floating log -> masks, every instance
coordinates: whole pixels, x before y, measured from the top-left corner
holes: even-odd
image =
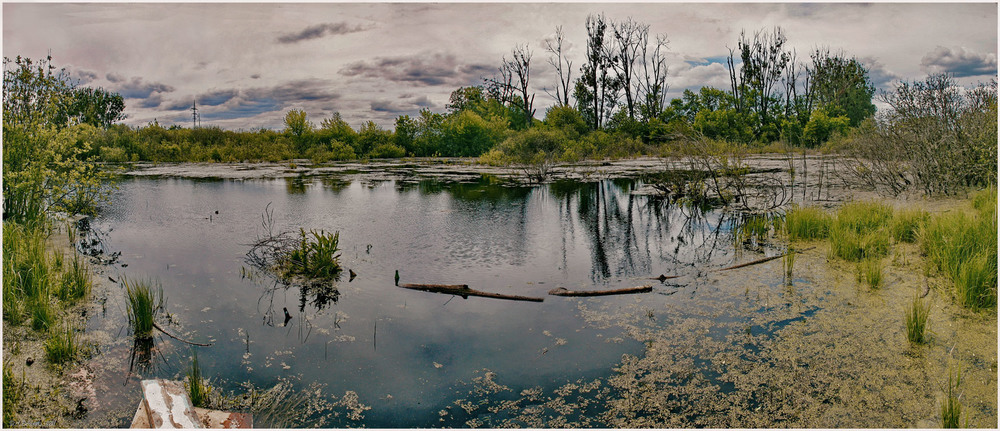
[[[587,291],[574,291],[561,287],[548,291],[549,295],[582,297],[616,295],[625,294],[643,293],[652,291],[652,286],[648,285],[641,286],[626,288],[605,290]]]
[[[665,280],[677,278],[682,277],[679,275],[667,276],[663,274],[659,275],[661,276],[655,277],[651,277],[648,279],[654,280],[658,280],[661,282],[665,281]]]
[[[466,285],[421,284],[399,284],[398,287],[429,292],[449,294],[461,296],[464,300],[471,296],[475,296],[500,299],[520,301],[542,302],[544,298],[500,294],[475,290],[470,288]]]
[[[789,254],[794,253],[798,253],[814,249],[816,247],[812,247],[804,249],[797,250],[779,255],[760,259],[745,263],[722,268],[715,271],[724,271],[736,269],[754,265],[764,263],[773,260],[781,258]]]

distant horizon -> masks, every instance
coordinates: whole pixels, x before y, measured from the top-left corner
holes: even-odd
[[[191,127],[191,105],[197,99],[203,127],[220,127],[228,130],[281,129],[286,111],[303,109],[315,125],[337,112],[355,129],[370,119],[390,131],[398,115],[416,116],[421,108],[443,113],[450,93],[460,87],[482,84],[516,45],[527,45],[532,52],[531,79],[538,119],[556,102],[545,90],[553,91],[557,79],[543,45],[563,26],[575,81],[584,55],[586,15],[603,13],[614,22],[629,17],[650,26],[650,36],[668,35],[668,100],[704,86],[730,89],[726,61],[742,30],[748,33],[781,25],[800,62],[808,62],[811,50],[822,47],[859,59],[869,68],[871,80],[878,90],[892,90],[894,82],[922,80],[929,73],[950,73],[961,86],[989,81],[997,76],[997,4],[989,3],[772,4],[768,3],[713,4],[645,3],[580,4],[576,3],[398,3],[268,4],[252,3],[180,4],[4,3],[3,8],[3,56],[41,59],[51,52],[54,66],[65,68],[80,84],[118,92],[125,98],[128,126],[143,126],[157,119],[160,125]]]

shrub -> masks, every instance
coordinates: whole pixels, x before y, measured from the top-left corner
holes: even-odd
[[[2,404],[3,408],[3,427],[8,428],[12,426],[18,405],[24,396],[24,380],[16,381],[13,370],[5,360],[3,364],[2,374],[3,400]]]

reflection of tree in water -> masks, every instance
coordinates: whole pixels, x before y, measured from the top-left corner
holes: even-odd
[[[300,300],[299,311],[304,313],[307,302],[311,304],[317,311],[321,311],[329,305],[334,304],[338,301],[340,294],[335,284],[331,283],[306,283],[299,286]]]
[[[312,184],[312,178],[302,175],[294,177],[286,177],[285,180],[286,186],[286,190],[288,194],[304,194],[308,186]]]
[[[738,215],[691,206],[678,205],[661,196],[636,195],[631,192],[640,185],[631,179],[585,183],[556,182],[550,185],[549,192],[560,200],[560,222],[563,226],[563,258],[565,262],[566,237],[575,235],[571,213],[573,207],[591,245],[592,277],[595,281],[617,276],[637,276],[670,269],[653,268],[654,264],[664,262],[675,267],[714,265],[732,249],[732,229],[722,229],[742,220],[733,218]]]

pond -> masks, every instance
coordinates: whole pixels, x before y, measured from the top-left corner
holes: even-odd
[[[721,214],[668,205],[663,199],[632,193],[643,185],[636,180],[564,181],[533,187],[504,185],[487,176],[475,182],[399,181],[352,181],[336,176],[249,180],[127,179],[120,184],[110,209],[93,224],[103,235],[105,250],[121,253],[117,263],[104,270],[111,279],[151,279],[163,286],[170,328],[188,340],[215,343],[210,347],[192,347],[161,336],[149,363],[130,364],[130,375],[119,379],[125,387],[144,377],[180,377],[194,348],[203,371],[219,389],[235,390],[241,381],[265,387],[291,375],[298,386],[318,381],[328,394],[356,393],[361,404],[371,407],[360,424],[375,427],[463,425],[442,414],[483,370],[503,376],[508,386],[554,388],[575,380],[607,377],[624,354],[639,354],[644,346],[623,336],[620,328],[596,328],[579,315],[580,302],[599,302],[603,307],[669,301],[679,287],[648,279],[662,273],[670,275],[733,261],[732,221]],[[340,232],[341,264],[359,275],[351,281],[347,276],[325,290],[276,285],[273,279],[252,269],[243,259],[257,236],[263,234],[262,219],[269,210],[276,230],[320,229]],[[444,295],[402,289],[393,285],[396,270],[402,283],[467,284],[476,290],[544,298],[542,303]],[[652,294],[587,299],[547,296],[556,287],[583,290],[629,287],[655,284]],[[125,334],[124,306],[111,287],[103,317],[91,319],[90,326]],[[110,351],[128,349],[128,342],[101,347]],[[334,422],[332,426],[358,425]]]
[[[527,187],[483,172],[427,177],[346,170],[271,178],[182,178],[152,175],[125,177],[104,214],[91,223],[112,263],[100,268],[102,281],[86,332],[98,345],[87,366],[94,393],[80,426],[127,426],[141,397],[137,381],[154,377],[183,380],[194,352],[217,394],[225,394],[232,408],[253,403],[257,427],[607,427],[934,427],[942,375],[960,362],[972,423],[996,425],[996,318],[970,319],[933,291],[936,337],[930,348],[916,349],[906,341],[900,310],[925,283],[915,246],[899,245],[886,269],[888,289],[860,289],[850,266],[828,260],[825,243],[803,249],[788,280],[780,259],[723,272],[722,268],[783,254],[787,247],[759,222],[781,213],[753,215],[670,203],[637,178],[567,179]],[[334,285],[308,288],[282,285],[244,260],[269,220],[277,231],[322,230],[339,233],[343,275]],[[122,284],[124,278],[155,280],[166,295],[165,330],[184,339],[213,346],[197,348],[160,333],[151,347],[135,349],[127,332]],[[536,302],[445,295],[396,287],[396,271],[401,283],[464,284],[479,291],[544,299]],[[652,292],[616,296],[566,297],[547,295],[551,289],[602,290],[652,285]]]

